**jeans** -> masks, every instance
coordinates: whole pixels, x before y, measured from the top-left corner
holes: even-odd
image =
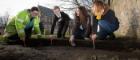
[[[105,28],[100,27],[100,31],[98,32],[97,33],[97,39],[102,40],[108,39],[107,38],[108,35],[109,37],[109,39],[115,39],[115,36],[113,32],[109,32],[104,29]]]
[[[98,22],[100,30],[97,32],[97,39],[103,40],[107,38],[108,35],[110,39],[114,39],[115,37],[114,33],[113,33],[118,26],[112,23],[112,24],[107,22],[106,20],[102,20]]]

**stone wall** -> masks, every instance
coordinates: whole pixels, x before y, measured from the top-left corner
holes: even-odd
[[[111,4],[111,8],[115,11],[116,15],[118,18],[120,22],[120,27],[118,31],[116,31],[116,35],[119,36],[123,37],[138,38],[140,39],[140,0],[111,0],[110,3]]]

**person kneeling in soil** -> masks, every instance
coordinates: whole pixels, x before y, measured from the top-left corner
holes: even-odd
[[[74,44],[74,39],[84,39],[86,36],[87,24],[88,18],[88,14],[86,8],[82,6],[79,6],[76,11],[75,14],[75,23],[72,34],[69,41],[72,46],[76,46],[75,42]]]
[[[94,20],[93,18],[94,23],[93,21],[92,33],[91,38],[93,41],[94,42],[96,38],[101,39],[99,40],[104,40],[108,37],[106,36],[109,36],[109,38],[114,39],[115,37],[114,33],[113,32],[117,30],[119,27],[119,22],[116,16],[115,15],[114,10],[113,12],[110,8],[109,10],[109,6],[100,1],[95,1],[92,7],[92,12],[94,15]]]
[[[8,39],[8,40],[23,41],[25,46],[25,40],[28,40],[30,38],[33,31],[34,30],[37,34],[39,37],[41,34],[41,32],[39,26],[40,21],[39,16],[40,13],[38,8],[37,7],[33,7],[30,9],[26,9],[20,12],[14,17],[10,20],[8,22],[4,32],[4,37]]]
[[[55,34],[54,33],[56,26],[57,25],[58,25],[57,34],[57,38],[65,38],[65,35],[68,28],[70,19],[69,15],[62,11],[61,10],[59,6],[55,6],[53,10],[54,14],[54,18],[53,23],[51,29],[51,34]]]

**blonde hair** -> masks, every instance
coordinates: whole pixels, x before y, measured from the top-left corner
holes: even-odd
[[[93,9],[92,9],[92,13],[95,15],[102,14],[100,15],[104,15],[108,10],[109,8],[109,6],[101,1],[95,1],[92,6],[94,6],[92,8],[95,8],[96,5],[96,8],[94,12],[93,13]]]

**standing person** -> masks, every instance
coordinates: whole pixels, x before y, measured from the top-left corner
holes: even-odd
[[[75,42],[74,44],[74,39],[84,39],[86,36],[87,24],[88,18],[88,14],[86,8],[84,6],[80,6],[76,9],[75,16],[75,23],[72,34],[69,41],[71,42],[69,43],[73,46],[76,46]]]
[[[39,16],[40,13],[38,8],[37,7],[33,7],[30,9],[26,9],[20,12],[14,17],[10,20],[9,20],[5,29],[4,36],[6,38],[11,39],[9,40],[14,40],[19,41],[20,40],[24,42],[25,44],[25,40],[28,40],[30,38],[33,31],[34,30],[39,36],[41,34],[39,26],[40,21]]]
[[[103,40],[107,38],[107,36],[108,36],[113,39],[115,38],[115,36],[113,32],[117,30],[119,27],[119,23],[117,17],[115,15],[114,11],[110,9],[109,10],[109,6],[105,4],[101,1],[96,1],[93,3],[92,12],[94,14],[94,18],[93,21],[94,19],[93,27],[94,25],[91,37],[94,42],[96,38],[101,39],[99,40]]]
[[[67,30],[69,23],[70,18],[66,13],[62,12],[58,6],[55,6],[53,10],[53,11],[55,15],[51,29],[51,34],[55,33],[54,32],[54,28],[55,30],[56,23],[58,23],[57,38],[65,38],[65,34]]]

